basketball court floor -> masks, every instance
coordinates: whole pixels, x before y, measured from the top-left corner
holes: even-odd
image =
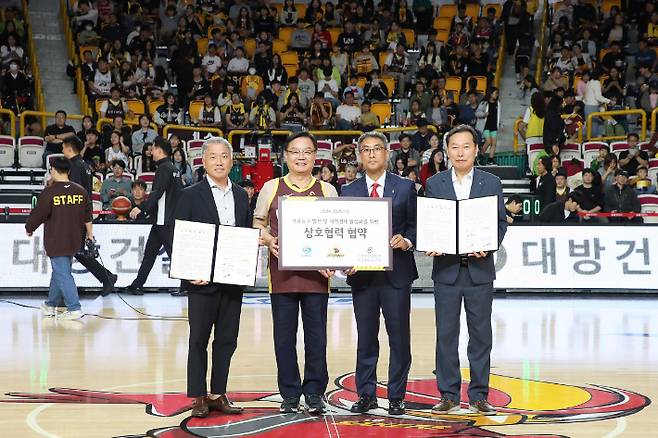
[[[658,410],[650,402],[658,397],[658,306],[655,299],[627,296],[620,298],[551,297],[545,298],[497,297],[494,303],[494,337],[490,401],[501,407],[497,416],[485,417],[462,412],[438,417],[429,413],[438,396],[434,376],[434,316],[432,295],[413,295],[412,326],[413,361],[407,395],[407,415],[393,418],[381,408],[366,416],[350,414],[349,407],[356,398],[354,379],[356,331],[349,294],[331,297],[328,326],[328,353],[330,380],[327,396],[331,411],[321,417],[279,414],[269,301],[267,295],[245,295],[238,349],[233,361],[229,385],[231,398],[247,409],[242,416],[212,415],[204,420],[189,418],[190,400],[185,397],[187,338],[186,299],[150,293],[143,297],[83,298],[83,310],[89,314],[79,321],[61,321],[42,317],[36,308],[43,298],[3,295],[0,299],[15,301],[27,307],[0,301],[0,437],[156,437],[165,438],[210,437],[558,437],[658,437]],[[468,383],[466,321],[462,323],[461,345],[464,389]],[[387,339],[382,325],[379,381],[385,381],[387,365]],[[380,407],[386,407],[385,386],[380,387]]]

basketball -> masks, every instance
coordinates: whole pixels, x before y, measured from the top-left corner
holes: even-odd
[[[119,196],[112,201],[111,206],[112,211],[117,215],[124,215],[130,211],[132,204],[129,198],[123,196]]]

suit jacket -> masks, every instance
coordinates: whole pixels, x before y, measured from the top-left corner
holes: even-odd
[[[404,179],[387,171],[384,186],[384,197],[392,199],[392,235],[400,234],[415,246],[416,242],[416,203],[417,195],[413,181]],[[419,277],[413,255],[413,250],[405,251],[393,249],[393,270],[386,272],[388,280],[393,287],[398,288],[408,287]],[[369,197],[366,179],[362,177],[348,185],[343,186],[341,197]],[[370,283],[374,273],[363,271],[348,277],[347,282],[354,290],[366,288]]]
[[[500,179],[496,176],[478,169],[474,169],[473,180],[469,199],[494,195],[498,196],[498,231],[499,245],[501,244],[507,229],[506,211],[503,200],[502,185]],[[452,285],[456,282],[460,267],[460,255],[443,255],[434,257],[433,265],[432,278],[435,282]],[[427,180],[426,191],[426,197],[457,200],[452,181],[451,170],[447,170],[434,175]],[[478,284],[492,283],[496,276],[493,257],[491,253],[487,257],[479,259],[469,257],[468,269],[473,283]]]
[[[543,176],[539,177],[539,182],[536,187],[535,191],[535,195],[536,199],[540,200],[540,205],[542,210],[551,203],[555,202],[556,192],[556,186],[554,176],[549,172]]]
[[[565,203],[561,201],[556,201],[546,206],[542,211],[539,218],[540,222],[547,223],[578,223],[579,219],[577,214],[573,212],[570,212],[569,216],[565,218],[564,213],[564,209]]]
[[[205,177],[202,180],[195,184],[182,190],[179,197],[176,210],[176,219],[204,223],[221,225],[216,207],[209,183]],[[237,184],[233,184],[232,189],[234,198],[236,227],[252,228],[252,215],[247,194],[245,190]],[[225,288],[242,289],[242,286],[219,284],[214,283],[204,286],[195,286],[187,281],[183,281],[183,289],[191,293],[213,293],[220,289]]]

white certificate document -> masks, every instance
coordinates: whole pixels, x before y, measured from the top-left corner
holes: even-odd
[[[482,251],[496,251],[498,247],[498,196],[488,196],[479,198],[466,199],[459,202],[458,211],[458,232],[459,254],[467,254]]]
[[[259,239],[260,231],[257,229],[226,226],[219,226],[217,237],[217,249],[215,257],[215,261],[213,277],[213,283],[219,283],[250,286],[255,285],[259,251]]]
[[[215,235],[216,225],[180,220],[176,220],[175,223],[170,268],[170,277],[191,281],[196,280],[210,281],[210,275],[212,271],[212,263],[215,241]]]
[[[456,201],[443,199],[420,197],[417,200],[417,238],[416,249],[425,252],[437,252],[447,254],[457,254],[457,205]]]
[[[494,251],[498,249],[498,196],[488,196],[479,198],[467,199],[459,201],[433,198],[417,198],[417,238],[416,249],[425,252],[436,252],[446,254],[459,254],[464,255],[475,252],[484,251]]]

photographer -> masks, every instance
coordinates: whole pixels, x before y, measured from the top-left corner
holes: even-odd
[[[276,129],[276,113],[267,103],[262,93],[257,96],[256,102],[249,115],[249,121],[252,126],[257,129],[263,130]]]
[[[68,310],[58,315],[58,319],[73,320],[83,317],[77,289],[71,271],[73,257],[83,245],[83,236],[80,230],[85,227],[87,240],[93,240],[91,203],[85,189],[69,180],[69,173],[71,169],[71,163],[66,157],[57,157],[52,160],[50,172],[53,181],[39,196],[37,206],[30,214],[25,226],[27,235],[31,236],[40,225],[44,223],[44,244],[46,253],[51,260],[52,272],[48,298],[41,306],[45,316],[54,316],[62,296]]]

